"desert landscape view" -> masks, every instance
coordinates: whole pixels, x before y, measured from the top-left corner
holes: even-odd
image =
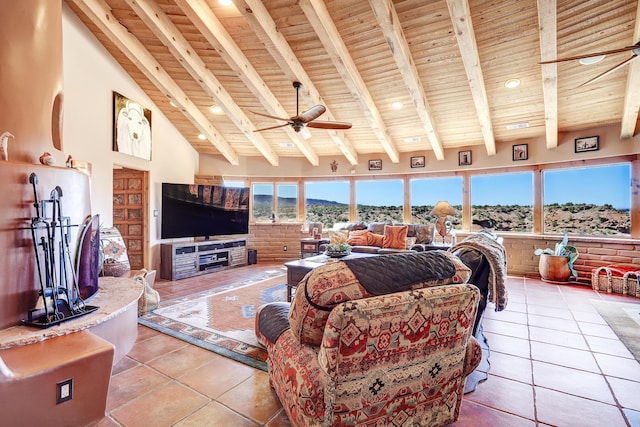
[[[544,233],[561,234],[565,232],[576,235],[593,235],[630,236],[630,211],[621,209],[617,209],[610,205],[579,204],[567,203],[544,205]],[[495,231],[516,232],[531,232],[533,228],[533,211],[531,206],[510,205],[482,206],[473,205],[472,210],[473,231],[486,227]],[[332,228],[335,223],[349,222],[349,205],[325,200],[307,199],[306,222],[321,222],[325,230]],[[380,222],[403,223],[403,206],[377,206],[357,205],[357,220],[368,222]],[[297,199],[279,198],[276,219],[280,221],[296,220]],[[271,219],[271,196],[254,196],[253,212],[255,221]],[[432,223],[436,220],[429,215],[433,205],[413,206],[411,219],[411,223]],[[456,216],[449,217],[454,229],[461,229],[461,206],[453,206],[458,212]]]

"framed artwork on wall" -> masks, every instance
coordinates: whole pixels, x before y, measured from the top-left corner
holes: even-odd
[[[515,161],[528,160],[528,144],[515,144],[517,145],[513,145],[512,154],[512,160]]]
[[[114,91],[113,96],[113,143],[112,150],[118,152],[130,155],[147,160],[151,160],[151,110],[144,108],[138,103]]]
[[[586,152],[591,151],[595,151],[599,150],[599,136],[593,136],[580,138],[575,139],[575,153]]]
[[[410,158],[410,162],[411,168],[420,168],[425,167],[425,156],[413,156]]]
[[[473,164],[472,163],[472,154],[471,150],[466,150],[464,151],[459,151],[458,154],[459,166],[464,166]]]
[[[371,170],[382,170],[382,160],[380,159],[377,159],[373,160],[369,160],[368,165],[368,169]]]

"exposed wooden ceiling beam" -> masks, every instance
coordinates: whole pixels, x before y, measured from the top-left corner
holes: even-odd
[[[113,15],[108,5],[103,0],[68,0],[73,2],[127,57],[134,64],[144,73],[146,77],[171,99],[200,132],[202,132],[230,163],[234,165],[239,165],[238,154],[214,127],[205,116],[161,66],[139,40],[132,35]]]
[[[357,99],[374,133],[392,162],[399,163],[399,153],[389,134],[381,115],[369,91],[335,25],[323,1],[319,0],[300,0],[299,4],[314,29],[337,70],[351,92]]]
[[[411,97],[435,155],[438,160],[444,160],[443,147],[435,128],[435,121],[432,116],[423,85],[411,54],[410,49],[405,37],[392,1],[368,0],[371,6],[391,51]]]
[[[213,12],[205,0],[175,0],[176,3],[199,30],[210,44],[214,47],[231,68],[234,69],[247,87],[268,111],[272,115],[280,117],[290,117],[255,69]],[[319,157],[311,145],[289,126],[284,126],[283,129],[312,165],[319,166]]]
[[[632,138],[634,135],[640,109],[640,59],[637,58],[629,64],[621,123],[621,138],[624,139]],[[635,25],[632,45],[640,41],[640,2],[638,2],[635,19]]]
[[[270,164],[274,166],[278,165],[279,159],[277,154],[263,136],[251,130],[256,128],[251,121],[233,100],[230,94],[225,90],[220,82],[206,66],[202,59],[196,54],[194,49],[156,2],[147,0],[125,0],[141,19],[171,52],[195,80],[199,83],[206,93],[214,99],[232,121],[254,145]]]
[[[542,82],[545,116],[546,147],[549,149],[558,147],[558,93],[557,70],[557,63],[542,64]],[[557,11],[556,0],[538,0],[537,5],[539,26],[541,61],[549,61],[557,58]]]
[[[301,96],[309,106],[320,104],[325,105],[326,109],[324,116],[326,120],[333,121],[339,120],[332,114],[329,107],[322,97],[281,32],[278,31],[275,23],[261,0],[234,0],[234,3],[254,31],[263,42],[266,48],[288,78],[292,81],[299,81],[303,85],[300,91]],[[358,154],[349,139],[338,132],[329,130],[329,135],[352,165],[358,165]]]
[[[447,0],[447,4],[461,54],[462,59],[466,72],[479,121],[486,149],[488,155],[496,155],[496,149],[495,140],[489,105],[474,32],[470,8],[467,0]]]

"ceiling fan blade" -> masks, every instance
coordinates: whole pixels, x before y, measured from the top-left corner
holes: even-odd
[[[325,121],[313,121],[308,123],[307,122],[307,127],[313,128],[326,129],[344,130],[352,128],[352,124],[347,122]]]
[[[268,127],[254,130],[254,132],[256,132],[268,130],[284,127],[290,125],[290,123],[285,123],[285,124]]]
[[[290,119],[288,118],[283,118],[262,113],[253,111],[250,110],[251,113],[265,117],[274,119],[279,120],[290,121]]]
[[[614,50],[596,52],[588,54],[569,57],[561,58],[554,60],[539,62],[539,64],[548,64],[562,62],[577,60],[587,58],[599,56],[607,55],[629,51],[631,50],[638,49],[637,45],[633,46],[629,46],[617,49],[612,49]]]
[[[315,119],[324,113],[327,109],[322,105],[316,105],[305,111],[304,111],[294,118],[292,119],[297,119],[305,123],[307,123]]]
[[[580,85],[580,86],[584,86],[597,81],[603,78],[609,74],[613,72],[630,62],[634,59],[638,57],[637,55],[634,55],[629,58],[625,60],[613,67],[609,69],[595,77]]]

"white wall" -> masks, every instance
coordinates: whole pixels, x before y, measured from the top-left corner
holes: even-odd
[[[114,167],[121,166],[133,169],[149,171],[150,198],[148,215],[150,219],[149,240],[153,252],[152,268],[157,268],[159,261],[157,257],[157,248],[153,249],[159,242],[159,218],[152,217],[153,210],[161,208],[160,194],[161,182],[192,183],[198,167],[198,154],[125,71],[67,6],[63,4],[63,50],[64,102],[63,149],[65,156],[71,154],[74,160],[91,162],[92,213],[100,215],[102,224],[112,226],[112,171]],[[112,151],[113,102],[112,91],[118,92],[152,110],[152,160],[148,161]]]

